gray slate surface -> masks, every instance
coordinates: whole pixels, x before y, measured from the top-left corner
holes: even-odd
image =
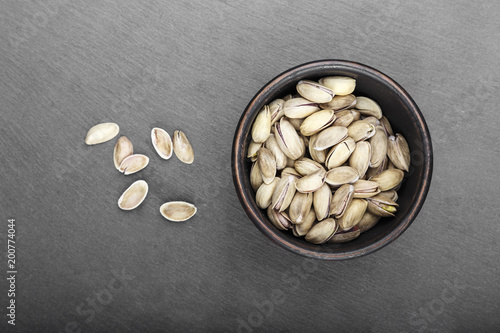
[[[2,254],[6,253],[7,218],[17,219],[17,326],[6,325],[6,279],[1,278],[1,331],[34,332],[239,332],[468,332],[491,332],[500,330],[499,238],[498,139],[500,2],[494,1],[290,1],[110,1],[54,0],[46,1],[0,1],[0,90],[1,204],[0,242]],[[243,109],[260,87],[280,72],[304,62],[326,58],[353,60],[373,66],[397,80],[414,98],[428,122],[434,145],[435,167],[431,190],[422,211],[411,227],[393,244],[369,256],[345,262],[309,261],[273,245],[252,224],[240,206],[233,187],[230,166],[230,152],[235,127]],[[136,151],[151,156],[151,164],[140,173],[126,177],[114,170],[111,157],[114,141],[88,148],[83,140],[89,127],[104,121],[115,121],[134,144]],[[161,161],[150,146],[149,131],[155,125],[171,132],[181,128],[190,138],[196,153],[194,165],[186,166],[176,159]],[[186,224],[169,223],[159,215],[159,205],[168,200],[189,200],[199,207],[198,215]],[[141,207],[131,212],[120,211],[115,203],[123,190],[136,179],[147,179],[151,191]]]

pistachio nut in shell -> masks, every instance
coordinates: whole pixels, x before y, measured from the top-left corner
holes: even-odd
[[[311,159],[305,157],[301,157],[294,162],[294,168],[300,175],[305,176],[310,174],[320,169],[324,169],[324,167],[319,163]]]
[[[315,191],[319,189],[323,185],[325,181],[326,171],[323,167],[314,172],[297,180],[296,184],[296,188],[298,192],[305,193],[310,193]]]
[[[127,157],[122,161],[118,170],[124,174],[125,175],[129,175],[137,172],[145,168],[149,163],[149,159],[147,156],[140,154],[134,154]]]
[[[375,127],[374,125],[362,120],[357,120],[359,121],[355,121],[349,125],[348,130],[348,136],[354,139],[356,142],[366,140],[372,137],[375,133]]]
[[[331,89],[316,82],[308,80],[302,80],[297,83],[296,88],[298,93],[304,98],[310,101],[317,103],[326,103],[330,102],[335,94]]]
[[[181,162],[188,164],[192,164],[194,160],[194,154],[193,149],[189,141],[186,136],[182,131],[176,130],[173,135],[173,148],[174,152]]]
[[[356,146],[355,142],[352,138],[348,137],[338,144],[332,147],[328,154],[326,158],[325,163],[328,169],[330,169],[341,166],[347,161],[353,152]]]
[[[151,138],[153,146],[155,150],[161,158],[167,160],[171,158],[173,151],[173,144],[170,135],[163,129],[155,127],[151,132]]]
[[[272,125],[281,118],[284,114],[284,102],[286,102],[282,99],[276,99],[269,104],[269,108],[271,115],[271,125]]]
[[[319,151],[315,149],[314,148],[317,138],[318,134],[311,136],[309,140],[308,150],[310,155],[313,160],[320,163],[324,163],[326,159],[326,150],[323,150]]]
[[[383,196],[378,195],[367,199],[368,204],[367,209],[372,214],[383,217],[393,217],[397,210],[398,204],[394,201]]]
[[[338,218],[342,217],[345,211],[350,204],[353,198],[354,186],[349,184],[345,184],[338,188],[333,195],[331,202],[330,211],[330,215],[331,215],[338,219]]]
[[[293,167],[287,167],[283,169],[281,173],[281,177],[286,177],[284,176],[292,175],[296,177],[297,179],[301,177],[301,176]]]
[[[323,150],[331,147],[341,142],[348,137],[348,131],[346,127],[338,126],[332,126],[322,130],[319,134],[318,132],[314,146],[314,150]]]
[[[387,154],[387,136],[383,127],[377,126],[373,137],[369,139],[369,141],[371,146],[371,150],[370,167],[375,168],[381,165],[385,158]]]
[[[367,97],[365,97],[359,96],[361,97],[357,97],[356,109],[363,115],[371,116],[375,116],[379,120],[382,116],[382,110],[378,104],[373,100]]]
[[[334,235],[338,228],[337,222],[333,218],[329,218],[320,222],[313,226],[305,236],[305,240],[311,243],[316,244],[322,244],[328,241]]]
[[[254,191],[257,191],[259,187],[263,184],[263,180],[261,172],[257,162],[253,162],[250,173],[250,182],[252,187]]]
[[[357,225],[361,233],[367,231],[377,224],[381,217],[373,214],[371,213],[367,210],[360,221]]]
[[[252,140],[251,141],[248,147],[247,154],[247,158],[250,158],[252,162],[255,162],[257,157],[257,153],[259,149],[263,146],[263,143],[257,143]]]
[[[172,201],[163,204],[160,208],[160,212],[162,216],[171,221],[176,222],[180,222],[185,221],[189,219],[196,214],[197,208],[192,204],[187,202],[179,201]]]
[[[86,135],[85,142],[88,145],[94,145],[108,141],[114,138],[119,132],[119,126],[115,123],[108,122],[106,123],[101,123],[96,125],[89,129]]]
[[[272,196],[271,204],[272,208],[281,212],[288,208],[296,192],[295,184],[297,180],[297,177],[293,175],[286,175],[283,173],[280,175],[282,176],[275,189]]]
[[[325,182],[334,187],[338,187],[345,184],[353,183],[358,180],[360,176],[358,171],[352,167],[346,166],[341,166],[332,169],[328,171],[326,175]]]
[[[271,152],[275,158],[277,170],[281,170],[285,168],[287,163],[287,157],[283,152],[279,146],[275,138],[274,134],[270,134],[265,144],[266,148],[268,148]]]
[[[349,165],[357,170],[360,176],[360,178],[364,176],[369,167],[371,155],[371,146],[369,142],[365,141],[360,141],[362,142],[357,142],[354,151],[349,158]]]
[[[401,134],[397,133],[396,136],[390,136],[388,139],[388,144],[387,153],[389,158],[396,168],[406,171],[409,171],[410,163],[410,153],[408,144],[404,137]]]
[[[263,147],[258,151],[257,156],[257,162],[259,166],[260,171],[262,175],[263,181],[266,184],[270,184],[274,179],[276,175],[276,161],[273,155],[269,149]]]
[[[359,236],[361,232],[359,227],[355,227],[347,231],[341,231],[334,234],[334,236],[327,242],[334,243],[345,243],[351,241],[355,239]]]
[[[254,121],[251,133],[252,139],[254,142],[259,143],[265,142],[271,132],[271,113],[267,104],[259,112],[257,116]]]
[[[320,221],[326,219],[330,214],[330,208],[332,196],[332,193],[329,186],[327,184],[323,184],[323,186],[313,193],[313,204],[314,210],[316,214],[317,220]]]
[[[367,122],[375,126],[376,127],[380,125],[380,122],[376,117],[372,116],[364,116],[362,120]],[[362,110],[358,110],[359,113],[360,112]]]
[[[295,224],[300,224],[304,222],[307,215],[312,207],[313,195],[310,193],[304,193],[296,192],[290,205],[288,211],[289,217],[291,221]]]
[[[117,170],[119,170],[121,162],[127,157],[133,154],[133,146],[131,142],[127,137],[123,136],[121,137],[120,137],[115,145],[114,149],[113,156],[114,165]]]
[[[299,131],[301,125],[305,119],[306,118],[288,118],[287,120],[291,123],[295,130]]]
[[[317,220],[316,221],[316,216],[314,210],[310,210],[303,223],[297,224],[293,224],[292,227],[293,232],[294,236],[299,237],[301,237],[307,234],[307,233],[311,228]]]
[[[366,211],[367,207],[367,201],[363,199],[353,199],[351,203],[347,208],[343,216],[338,220],[340,230],[348,230],[353,227],[357,225]]]
[[[354,183],[353,182],[354,191],[353,198],[358,198],[360,199],[365,198],[369,198],[375,196],[380,193],[380,191],[378,187],[378,183],[377,183],[373,181],[363,180],[359,180]]]
[[[333,110],[323,110],[316,112],[304,119],[304,120],[300,126],[300,131],[302,135],[306,136],[310,136],[315,134],[319,132],[332,124],[336,118]]]
[[[272,200],[272,196],[277,185],[281,178],[275,177],[273,181],[271,183],[267,184],[263,183],[258,189],[256,193],[256,202],[259,208],[265,209],[271,204]]]
[[[400,184],[404,177],[404,171],[397,169],[388,169],[369,179],[379,184],[379,190],[384,191],[390,190],[394,188]]]
[[[384,129],[388,137],[394,135],[394,133],[391,125],[388,119],[384,116],[382,116],[382,118],[380,120],[380,124]]]
[[[334,96],[330,102],[321,104],[319,106],[323,109],[330,109],[336,111],[338,111],[350,108],[355,106],[356,104],[356,98],[353,94],[349,94],[347,95],[338,95]]]
[[[267,214],[269,218],[269,219],[274,226],[280,230],[285,230],[290,229],[292,225],[287,214],[284,212],[279,212],[275,210],[270,206],[269,206],[267,210]]]
[[[286,117],[291,118],[304,118],[315,112],[319,110],[318,104],[301,97],[296,97],[298,98],[293,98],[285,101],[284,106],[284,113]]]
[[[379,196],[384,198],[389,199],[395,202],[398,200],[398,196],[397,191],[393,190],[387,190],[389,191],[384,191],[379,193]]]
[[[356,80],[354,78],[343,76],[331,76],[329,77],[325,77],[319,80],[320,83],[329,88],[332,89],[335,95],[348,95],[355,91],[356,84]]]
[[[130,210],[134,209],[140,205],[144,200],[147,195],[148,191],[148,184],[143,180],[138,180],[128,187],[119,198],[118,203],[119,208],[123,210]]]
[[[296,160],[304,154],[305,148],[301,139],[296,131],[289,121],[283,116],[279,121],[275,123],[275,134],[276,140],[279,146],[285,155],[291,159]]]
[[[387,169],[388,162],[389,160],[387,156],[387,154],[382,161],[382,163],[377,167],[369,167],[368,171],[367,169],[366,178],[368,179],[374,176]]]
[[[335,126],[339,126],[348,127],[354,120],[355,111],[351,110],[344,110],[336,112],[335,111],[335,116],[336,116],[335,120],[333,124]]]

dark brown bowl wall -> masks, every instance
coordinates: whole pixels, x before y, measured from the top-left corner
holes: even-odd
[[[234,184],[240,200],[247,214],[254,224],[272,241],[290,251],[310,257],[332,260],[347,259],[370,253],[386,245],[398,237],[414,220],[425,200],[430,184],[432,169],[432,150],[430,137],[427,126],[416,104],[403,88],[387,76],[374,69],[358,63],[335,60],[323,60],[309,63],[295,67],[279,75],[268,83],[250,102],[244,112],[237,127],[233,144],[232,166]],[[395,133],[402,133],[408,141],[412,157],[411,166],[399,191],[399,208],[396,218],[384,218],[373,228],[351,242],[340,244],[332,244],[314,245],[294,236],[291,231],[279,231],[268,220],[266,212],[258,208],[255,202],[255,193],[251,187],[249,178],[251,163],[246,157],[248,144],[251,140],[250,130],[254,119],[261,108],[276,98],[280,98],[290,93],[296,93],[295,84],[302,79],[318,80],[322,77],[335,75],[354,77],[357,81],[355,95],[370,97],[379,103],[385,116],[389,119]]]

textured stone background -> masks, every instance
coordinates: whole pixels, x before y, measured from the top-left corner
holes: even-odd
[[[17,323],[14,332],[205,332],[349,332],[438,332],[493,331],[500,327],[499,201],[498,148],[500,68],[499,19],[500,1],[291,1],[145,1],[94,1],[88,0],[0,1],[0,181],[0,242],[2,254],[6,253],[7,218],[16,218],[18,262]],[[415,222],[395,243],[371,255],[347,262],[310,262],[271,243],[251,223],[240,206],[233,187],[230,166],[230,152],[235,127],[243,109],[260,87],[280,72],[304,62],[326,58],[354,60],[375,67],[395,79],[412,95],[428,122],[434,145],[434,175],[427,201]],[[112,159],[113,141],[89,148],[83,140],[91,125],[106,121],[116,121],[138,151],[151,157],[150,165],[140,173],[126,177],[114,170]],[[175,158],[161,161],[150,146],[149,131],[154,126],[186,131],[196,151],[195,163],[188,167]],[[189,200],[199,207],[198,215],[186,224],[169,223],[159,215],[159,205],[168,200]],[[146,179],[151,191],[143,204],[133,212],[121,212],[115,203],[123,190],[136,179]],[[7,283],[2,277],[0,287],[2,315],[0,331],[7,327],[5,312]]]

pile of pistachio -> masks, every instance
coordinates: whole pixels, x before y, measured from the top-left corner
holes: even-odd
[[[194,153],[191,145],[185,134],[181,131],[175,131],[172,140],[168,132],[160,128],[153,128],[151,132],[151,138],[153,147],[161,158],[167,160],[171,158],[173,151],[182,162],[189,164],[193,163],[194,159]],[[149,158],[142,154],[134,154],[132,142],[126,136],[121,136],[116,142],[113,153],[113,159],[114,165],[117,170],[125,175],[129,175],[137,172],[145,168],[149,163]],[[147,195],[149,188],[147,182],[143,180],[138,180],[128,187],[119,198],[118,203],[119,208],[123,210],[131,210],[136,208],[143,202]],[[171,201],[163,204],[160,208],[160,212],[162,216],[171,221],[177,222],[186,221],[197,213],[197,208],[191,203],[180,201]],[[88,145],[94,145],[109,141],[115,137],[119,132],[119,126],[115,123],[103,123],[93,126],[88,132],[84,142]]]
[[[248,147],[247,156],[253,163],[250,176],[251,184],[256,194],[256,203],[262,209],[267,209],[267,215],[274,226],[281,230],[292,229],[294,235],[314,244],[321,244],[327,242],[340,243],[350,241],[371,228],[383,217],[395,216],[398,196],[396,192],[410,166],[410,154],[407,142],[401,134],[394,134],[390,124],[377,102],[367,97],[353,96],[357,81],[351,77],[334,76],[321,78],[319,82],[300,80],[296,86],[297,96],[288,95],[265,106],[256,117],[251,132],[252,140]]]

